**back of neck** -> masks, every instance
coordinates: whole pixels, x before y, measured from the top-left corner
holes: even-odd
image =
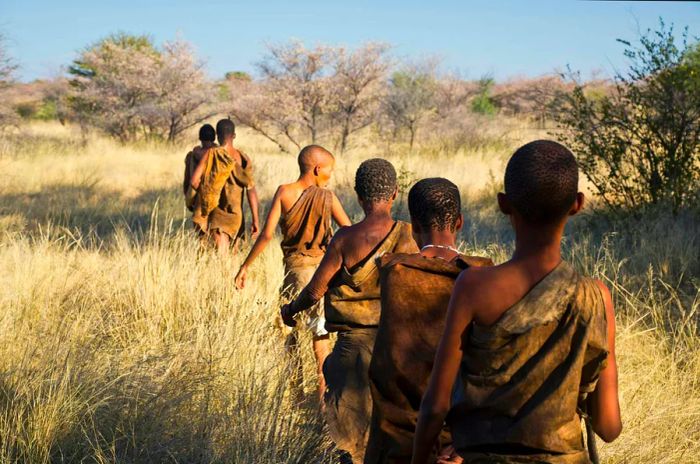
[[[442,231],[432,230],[426,233],[420,235],[421,249],[420,254],[426,257],[432,257],[441,258],[449,261],[455,258],[459,253],[456,247],[456,238],[455,233],[448,231]]]
[[[303,174],[298,178],[297,182],[301,187],[305,189],[312,186],[317,186],[315,179],[313,175]]]
[[[516,245],[511,261],[520,262],[534,269],[550,270],[556,267],[561,261],[561,242],[563,230],[556,229],[551,231],[537,230],[516,230]]]

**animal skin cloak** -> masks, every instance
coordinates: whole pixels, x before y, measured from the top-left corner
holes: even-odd
[[[410,224],[398,220],[387,236],[366,258],[351,269],[342,268],[331,282],[325,298],[326,330],[338,332],[337,342],[324,364],[323,371],[327,384],[327,390],[324,396],[326,419],[331,437],[339,448],[350,453],[354,462],[363,463],[369,429],[372,405],[368,373],[380,312],[380,299],[379,276],[376,259],[385,253],[416,252],[417,247],[412,237]]]
[[[242,164],[236,163],[225,147],[215,147],[208,150],[209,155],[196,200],[193,221],[204,231],[216,231],[227,234],[233,240],[243,234],[243,198],[245,190],[254,187],[252,164],[248,156],[241,152]]]
[[[440,258],[428,258],[418,254],[387,254],[380,259],[381,315],[369,372],[373,404],[372,421],[364,464],[410,463],[417,419],[421,400],[427,388],[437,348],[444,329],[445,318],[454,282],[460,272],[471,266],[488,266],[493,264],[490,259],[460,255],[450,262]],[[440,448],[451,442],[449,432],[445,428],[439,438]]]
[[[584,444],[579,409],[589,393],[594,390],[607,358],[607,331],[605,307],[601,291],[593,280],[579,276],[569,264],[563,262],[530,290],[521,300],[506,311],[496,323],[487,327],[472,323],[463,341],[464,352],[452,399],[452,408],[447,418],[455,447],[466,463],[542,463],[581,464],[590,462]]]

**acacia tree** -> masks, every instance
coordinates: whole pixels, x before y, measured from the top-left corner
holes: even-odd
[[[159,95],[157,101],[157,117],[163,119],[163,127],[167,127],[167,140],[172,142],[186,130],[216,114],[220,111],[219,105],[212,105],[212,86],[208,83],[203,70],[203,63],[196,60],[189,44],[180,40],[165,43],[163,47],[161,65],[159,69],[157,84]]]
[[[620,40],[626,47],[625,54],[630,61],[630,68],[624,73],[617,73],[611,94],[592,98],[587,94],[585,86],[577,82],[572,93],[567,96],[564,110],[557,115],[563,138],[577,155],[582,169],[606,204],[614,208],[625,207],[633,210],[647,205],[665,203],[670,205],[674,212],[697,201],[700,181],[700,63],[688,58],[694,49],[687,44],[687,29],[682,35],[682,45],[677,45],[672,26],[667,28],[662,20],[658,31],[649,31],[641,37],[638,44]]]
[[[0,128],[17,123],[18,118],[16,113],[13,108],[9,105],[9,101],[4,94],[14,81],[14,74],[17,68],[17,64],[11,56],[7,48],[6,40],[4,36],[0,33]]]
[[[213,113],[207,107],[212,97],[200,63],[196,61],[188,45],[180,41],[166,43],[160,51],[148,37],[117,34],[108,37],[83,51],[69,69],[73,91],[70,102],[74,117],[84,126],[95,127],[124,142],[140,138],[173,140],[184,131]]]
[[[387,54],[389,50],[389,45],[378,43],[368,43],[353,51],[349,51],[344,48],[336,49],[333,59],[333,76],[331,80],[333,116],[340,128],[339,141],[340,153],[346,150],[350,136],[375,122],[385,88],[385,82],[389,68],[391,64]]]
[[[468,103],[478,94],[479,88],[477,83],[465,80],[456,75],[447,75],[436,81],[435,92],[435,111],[438,117],[444,120],[449,118],[457,112],[461,112],[467,107]]]
[[[278,108],[296,115],[302,135],[298,138],[308,138],[313,143],[318,143],[323,127],[324,117],[328,115],[331,92],[330,80],[327,75],[330,62],[332,58],[332,50],[328,47],[320,45],[308,50],[300,41],[292,41],[286,44],[268,44],[268,53],[262,61],[258,63],[258,68],[262,75],[265,89],[279,103]],[[296,146],[300,145],[297,139],[291,135],[292,129],[285,124],[283,131]]]
[[[514,79],[495,86],[493,99],[495,103],[503,113],[515,116],[529,116],[536,120],[540,127],[545,127],[546,121],[556,109],[555,105],[570,88],[560,75],[546,75],[533,79]]]
[[[292,153],[292,146],[300,150],[302,141],[297,134],[298,120],[297,116],[292,109],[296,107],[293,98],[285,92],[280,92],[275,83],[263,82],[258,82],[247,79],[232,78],[227,80],[231,102],[228,109],[238,122],[251,128],[278,146],[283,152]]]
[[[385,102],[385,112],[394,129],[395,133],[405,129],[409,134],[409,147],[413,149],[417,132],[422,124],[435,110],[436,81],[434,63],[423,63],[423,64],[409,66],[402,70],[394,73],[391,78],[389,87]]]

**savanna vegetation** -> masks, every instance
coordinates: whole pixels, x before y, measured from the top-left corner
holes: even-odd
[[[465,223],[460,245],[463,250],[504,261],[513,247],[509,224],[497,211],[495,200],[507,156],[521,143],[546,136],[571,143],[587,175],[580,185],[590,198],[585,212],[574,218],[566,230],[565,255],[580,271],[602,278],[612,289],[618,320],[617,348],[624,431],[616,442],[599,445],[604,463],[700,463],[700,212],[697,205],[699,153],[697,44],[678,45],[664,28],[630,44],[631,71],[610,81],[572,81],[557,76],[497,83],[486,77],[473,81],[439,74],[432,63],[394,63],[384,45],[371,44],[353,51],[292,43],[271,46],[255,78],[237,72],[218,82],[208,81],[194,55],[182,44],[156,46],[147,38],[113,36],[83,50],[63,79],[30,85],[12,83],[14,60],[0,53],[0,92],[7,92],[6,127],[0,137],[0,306],[0,462],[148,462],[331,463],[337,458],[313,402],[299,406],[288,392],[289,368],[275,323],[282,277],[281,250],[271,246],[253,266],[246,289],[237,292],[232,282],[242,255],[221,258],[199,250],[180,191],[184,154],[192,147],[197,123],[213,115],[230,114],[242,123],[237,142],[253,159],[261,202],[265,206],[279,183],[289,181],[297,162],[289,152],[312,140],[332,146],[339,156],[332,186],[355,221],[362,215],[351,188],[354,171],[364,158],[383,155],[399,171],[401,194],[394,213],[406,219],[405,193],[417,178],[442,175],[457,183],[463,195]],[[170,77],[133,76],[144,69],[122,55],[125,49],[149,61],[148,72]],[[309,397],[314,398],[313,360],[308,342],[305,363]],[[190,93],[207,97],[194,109],[168,97]],[[191,71],[190,80],[178,77],[182,69]],[[565,118],[555,109],[569,108]]]

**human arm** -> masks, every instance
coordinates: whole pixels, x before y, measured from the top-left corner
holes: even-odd
[[[336,195],[332,193],[332,208],[331,212],[334,220],[338,226],[342,227],[349,226],[352,224],[342,205]]]
[[[191,152],[186,155],[185,160],[185,167],[183,179],[183,194],[187,196],[187,192],[190,187],[190,167],[192,152]]]
[[[235,277],[235,286],[240,289],[244,287],[248,269],[255,259],[260,255],[267,245],[273,238],[275,229],[279,222],[281,215],[281,186],[274,195],[271,206],[261,233],[257,238],[252,248],[248,254]]]
[[[282,317],[285,324],[292,327],[296,324],[293,318],[296,314],[311,307],[321,299],[327,291],[331,280],[341,268],[343,261],[341,250],[342,236],[343,234],[340,232],[334,236],[329,245],[327,251],[322,260],[308,284],[300,293],[294,301],[282,307],[281,312]]]
[[[260,230],[259,223],[259,202],[256,189],[253,185],[253,187],[247,189],[246,193],[249,204],[251,211],[252,217],[251,234],[251,238],[256,239],[258,236]]]
[[[466,270],[457,278],[448,308],[445,328],[438,347],[428,387],[421,403],[413,446],[412,464],[424,464],[428,462],[432,450],[450,407],[451,391],[458,372],[462,357],[462,338],[473,318],[474,294],[473,289],[477,283],[471,270]]]
[[[595,281],[600,289],[605,305],[608,350],[607,365],[601,372],[595,389],[588,398],[588,413],[591,418],[593,429],[598,436],[606,442],[611,442],[619,436],[622,430],[622,425],[618,394],[618,378],[615,351],[615,317],[611,294],[603,282]]]
[[[208,149],[201,158],[196,167],[190,179],[190,184],[194,189],[198,189],[200,185],[210,154]]]

